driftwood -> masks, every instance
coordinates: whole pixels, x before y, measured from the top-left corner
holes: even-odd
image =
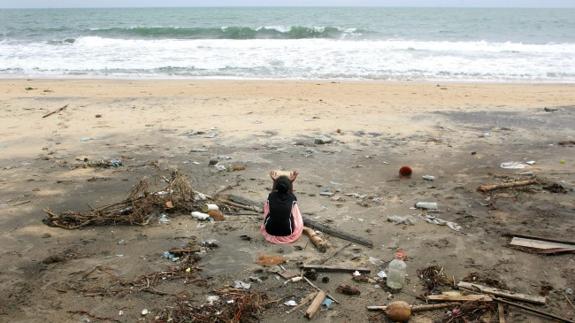
[[[313,319],[313,318],[319,310],[327,294],[323,291],[319,291],[306,311],[305,316],[305,317],[309,319]]]
[[[321,224],[313,220],[303,217],[304,225],[311,228],[333,236],[346,240],[359,244],[372,248],[374,243],[367,239],[347,233],[329,227],[323,224]]]
[[[323,290],[310,281],[307,277],[303,276],[303,279],[312,287],[319,291],[323,291]],[[339,301],[330,294],[328,293],[326,293],[327,297],[328,297],[334,302],[338,304],[342,304]]]
[[[453,302],[451,303],[432,304],[422,305],[411,305],[411,309],[413,312],[431,310],[447,308],[461,305],[462,304],[457,302]],[[367,306],[367,309],[371,311],[384,311],[388,308],[384,305],[385,306]]]
[[[285,313],[288,314],[289,314],[301,307],[305,305],[314,299],[318,293],[319,292],[312,292],[303,298],[298,305],[297,305]]]
[[[328,244],[326,240],[325,240],[320,236],[312,229],[307,227],[304,227],[303,232],[306,236],[307,235],[313,244],[320,252],[324,253],[326,252],[328,248]]]
[[[533,179],[529,179],[531,180],[524,180],[505,183],[493,184],[484,184],[479,186],[477,190],[483,192],[489,192],[495,190],[509,188],[525,186],[531,185],[537,183],[537,180]]]
[[[575,253],[575,245],[569,244],[546,241],[517,237],[513,237],[509,245],[512,246],[524,248],[535,253],[548,254],[574,253]]]
[[[335,266],[315,265],[311,264],[307,265],[305,264],[300,267],[305,270],[315,270],[318,272],[353,272],[357,271],[361,273],[370,273],[371,271],[370,269],[366,268],[359,268],[349,267]]]
[[[530,239],[546,241],[561,243],[568,244],[573,244],[575,248],[575,241],[571,240],[558,239],[554,238],[544,237],[533,235],[524,234],[518,233],[513,233],[509,232],[502,235],[510,238],[516,237]]]
[[[428,300],[435,301],[452,301],[450,302],[459,301],[481,301],[488,302],[493,301],[491,297],[487,295],[478,294],[474,295],[453,295],[444,294],[440,295],[429,295],[426,297]]]
[[[499,323],[506,323],[504,308],[504,307],[502,303],[498,303],[498,315]]]
[[[555,319],[562,322],[573,323],[575,323],[575,321],[550,313],[525,305],[512,302],[503,299],[497,298],[495,298],[496,301],[502,303],[512,306],[520,308],[544,316]]]
[[[490,287],[472,283],[460,281],[457,286],[464,289],[471,290],[478,290],[484,293],[491,294],[497,296],[528,302],[538,304],[546,304],[546,298],[541,296],[535,296],[512,292]]]
[[[68,107],[68,105],[65,105],[57,109],[42,116],[42,118],[46,118],[54,114],[58,113],[62,111]]]

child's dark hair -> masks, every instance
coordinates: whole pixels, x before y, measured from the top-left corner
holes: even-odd
[[[274,188],[281,194],[286,194],[290,192],[292,192],[292,183],[288,177],[286,176],[281,176],[276,179],[276,180],[274,184]]]

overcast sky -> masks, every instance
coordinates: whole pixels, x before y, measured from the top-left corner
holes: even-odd
[[[0,0],[0,8],[39,8],[86,7],[163,7],[220,6],[416,6],[439,7],[570,7],[575,8],[575,0],[306,0],[270,0],[266,1],[258,0]]]

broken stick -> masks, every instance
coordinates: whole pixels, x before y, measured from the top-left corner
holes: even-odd
[[[564,322],[571,323],[575,323],[575,321],[556,315],[552,313],[545,312],[535,308],[516,303],[508,301],[503,299],[497,298],[495,298],[496,301],[520,308],[529,311],[536,313],[540,315],[555,319]]]
[[[492,300],[491,296],[481,294],[471,295],[449,295],[443,294],[441,295],[429,295],[428,294],[427,299],[433,301],[478,301],[491,302]]]
[[[305,316],[306,318],[311,319],[314,317],[319,310],[327,294],[323,291],[319,291],[315,297],[311,304],[306,311]]]
[[[357,271],[361,273],[370,273],[371,271],[370,269],[366,268],[356,267],[330,266],[322,265],[304,264],[300,267],[305,270],[314,270],[318,272],[353,272]]]
[[[452,307],[461,305],[461,303],[453,302],[451,303],[432,304],[424,305],[410,305],[412,312],[440,309]],[[388,308],[384,305],[385,306],[367,306],[367,309],[371,311],[384,311]]]
[[[331,228],[325,225],[304,217],[303,219],[304,225],[311,228],[333,236],[346,240],[359,244],[372,248],[374,243],[367,239],[347,233]]]
[[[524,301],[537,304],[546,304],[546,298],[541,296],[535,296],[512,292],[490,287],[477,284],[460,281],[457,286],[464,289],[475,291],[481,291],[481,292],[507,298]]]
[[[54,114],[58,113],[62,111],[68,107],[68,105],[65,105],[57,109],[42,116],[42,118],[46,118]]]
[[[328,248],[328,244],[326,240],[325,240],[320,236],[312,229],[304,226],[303,233],[307,235],[313,244],[320,252],[324,253],[326,252]]]
[[[483,192],[489,192],[495,190],[507,188],[526,186],[534,184],[536,184],[538,180],[532,179],[528,180],[526,180],[510,182],[506,183],[494,184],[484,184],[479,186],[477,190]]]

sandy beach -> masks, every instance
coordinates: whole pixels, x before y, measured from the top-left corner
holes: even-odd
[[[299,263],[317,263],[348,242],[325,234],[331,246],[326,254],[319,253],[304,236],[294,245],[279,246],[267,244],[259,234],[259,215],[228,215],[223,222],[200,223],[188,214],[170,214],[171,222],[162,225],[155,219],[147,226],[90,226],[73,231],[44,225],[44,209],[85,211],[122,200],[141,177],[167,176],[174,168],[188,176],[194,189],[209,195],[231,184],[225,192],[263,203],[272,186],[267,173],[273,169],[296,169],[301,173],[295,187],[304,216],[373,241],[373,249],[353,244],[324,263],[368,268],[373,279],[400,247],[408,254],[408,286],[395,295],[372,283],[354,283],[349,273],[320,273],[316,284],[335,296],[341,303],[318,314],[317,322],[343,322],[381,319],[383,314],[366,311],[365,306],[382,304],[395,299],[416,303],[425,290],[416,270],[437,264],[457,281],[473,273],[491,279],[516,292],[547,296],[547,305],[540,308],[573,319],[575,311],[566,300],[566,287],[575,286],[575,255],[569,254],[546,256],[509,248],[506,231],[572,240],[575,232],[575,84],[459,83],[190,80],[47,80],[0,79],[0,265],[0,322],[76,322],[86,317],[96,322],[103,317],[123,322],[154,321],[183,294],[194,304],[201,304],[216,290],[252,278],[251,289],[266,293],[270,302],[258,317],[264,322],[304,322],[305,306],[287,315],[284,301],[299,300],[314,290],[305,283],[284,284],[275,267],[262,267],[256,263],[257,255],[282,255],[287,261],[283,267],[297,271]],[[128,280],[147,273],[165,270],[175,264],[161,256],[168,249],[194,241],[217,239],[219,247],[205,251],[196,265],[198,282],[165,281],[154,287],[157,293],[134,290],[122,296],[79,292],[78,285],[106,288],[110,275]],[[425,212],[412,207],[419,200],[439,203],[437,217],[461,225],[460,232],[424,221]],[[477,191],[478,185],[536,177],[542,184],[485,194]],[[508,307],[508,322],[543,322],[547,320]],[[335,289],[342,282],[360,287],[361,296],[339,295]],[[121,167],[86,167],[87,161],[121,159]],[[386,220],[392,215],[411,216],[418,221],[412,225],[397,225]],[[536,161],[522,169],[502,169],[500,163]],[[410,179],[399,179],[397,170],[407,164],[415,171]],[[550,182],[565,188],[566,193],[554,193],[544,188]],[[445,313],[437,311],[417,315],[440,320]],[[221,172],[209,163],[214,158],[227,169]],[[330,138],[331,142],[319,144],[318,136]],[[423,175],[435,175],[435,181],[422,180]],[[65,106],[60,112],[42,117]],[[151,313],[143,317],[143,308]]]

